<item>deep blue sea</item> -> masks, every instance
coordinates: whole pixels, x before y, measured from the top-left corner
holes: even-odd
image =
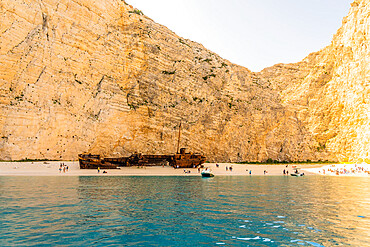
[[[338,246],[370,246],[370,178],[308,176],[304,177],[222,176],[212,178],[186,177],[100,177],[0,177],[0,246]]]

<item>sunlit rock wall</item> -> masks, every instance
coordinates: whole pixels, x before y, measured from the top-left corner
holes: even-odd
[[[295,111],[304,125],[319,145],[318,149],[327,151],[332,159],[343,160],[356,160],[370,157],[370,48],[369,37],[370,29],[370,2],[366,1],[354,1],[347,17],[343,18],[343,25],[334,36],[331,45],[318,52],[310,55],[300,63],[289,65],[278,65],[266,69],[261,72],[261,76],[272,81],[280,92],[284,102],[284,106]],[[309,73],[302,74],[306,69],[306,63],[311,64]]]
[[[178,125],[182,122],[182,134],[181,145],[194,152],[202,152],[212,161],[319,160],[354,159],[369,152],[369,117],[368,46],[369,10],[368,1],[355,2],[342,27],[335,36],[332,45],[319,52],[311,54],[300,63],[274,66],[259,73],[253,73],[247,69],[231,63],[196,43],[180,37],[163,26],[156,23],[123,1],[50,0],[40,1],[2,0],[0,7],[0,159],[76,159],[78,153],[89,152],[110,156],[130,155],[134,151],[157,154],[176,152]]]

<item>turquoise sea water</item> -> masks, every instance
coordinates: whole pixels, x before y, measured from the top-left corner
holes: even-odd
[[[308,176],[304,177],[225,177],[219,177],[207,179],[196,177],[0,177],[0,246],[118,246],[287,246],[370,246],[370,178],[364,178]]]

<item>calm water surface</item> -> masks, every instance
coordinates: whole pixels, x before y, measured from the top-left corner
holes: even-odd
[[[330,177],[310,176],[300,178],[292,177],[220,177],[205,179],[198,177],[0,177],[0,246],[53,246],[57,245],[74,246],[220,246],[370,246],[370,178]]]

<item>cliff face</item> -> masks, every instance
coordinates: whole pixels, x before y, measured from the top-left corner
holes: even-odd
[[[343,25],[334,36],[332,44],[319,52],[309,55],[303,62],[292,65],[280,65],[269,68],[261,72],[262,77],[268,78],[278,86],[285,106],[291,109],[293,107],[314,139],[319,145],[318,149],[327,151],[332,159],[343,160],[363,158],[370,158],[370,66],[369,62],[370,0],[354,1],[347,17],[343,19]],[[305,69],[301,66],[307,62],[312,65],[305,76],[300,76]],[[295,84],[287,83],[286,78],[290,76],[300,78]]]
[[[25,1],[3,0],[0,4],[0,159],[76,159],[78,153],[89,152],[110,156],[128,155],[136,151],[144,153],[172,153],[176,151],[178,125],[181,121],[183,128],[181,145],[193,151],[204,153],[210,161],[263,161],[268,159],[281,160],[336,160],[369,155],[369,86],[368,39],[370,7],[367,0],[354,2],[349,15],[336,35],[331,45],[296,64],[280,64],[256,73],[231,63],[206,49],[201,45],[182,38],[145,16],[138,10],[120,1],[45,0],[39,3],[33,0]]]

